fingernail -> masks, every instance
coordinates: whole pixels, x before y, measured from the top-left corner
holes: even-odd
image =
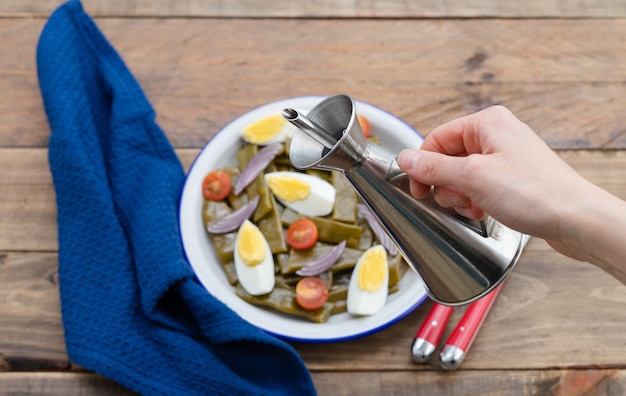
[[[405,149],[399,153],[397,161],[399,166],[403,169],[409,169],[415,167],[420,155],[419,150]]]

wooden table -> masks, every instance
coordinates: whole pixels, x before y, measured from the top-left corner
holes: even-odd
[[[298,2],[283,0],[252,1],[84,0],[84,6],[129,65],[158,112],[158,120],[187,167],[208,138],[236,116],[266,102],[300,95],[346,93],[396,114],[424,133],[447,120],[496,104],[505,104],[540,134],[572,166],[595,183],[626,199],[626,2],[540,0],[499,2],[480,0],[472,4],[435,1],[372,1]],[[624,395],[626,390],[626,287],[593,266],[562,257],[541,240],[532,240],[506,285],[463,365],[457,372],[443,372],[434,365],[413,365],[410,355],[411,340],[432,304],[428,301],[396,325],[364,338],[333,344],[293,344],[308,365],[320,394],[529,395]],[[0,4],[0,182],[0,394],[119,395],[126,391],[113,382],[70,363],[65,350],[58,295],[56,207],[47,157],[48,126],[42,106],[36,74],[35,47],[46,18],[61,0],[3,0]],[[451,321],[459,319],[462,309],[456,311]]]

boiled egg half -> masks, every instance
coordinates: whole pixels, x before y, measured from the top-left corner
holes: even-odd
[[[296,127],[291,124],[280,114],[273,114],[262,118],[246,126],[242,131],[242,138],[249,143],[263,146],[278,142],[284,142],[287,136],[292,136],[296,129]]]
[[[303,173],[288,171],[282,171],[268,173],[264,175],[265,181],[268,186],[276,198],[285,206],[297,212],[306,216],[325,216],[332,212],[335,200],[336,191],[333,185],[318,177]]]
[[[347,304],[347,311],[354,315],[371,315],[382,309],[385,305],[388,293],[389,273],[389,269],[386,251],[382,245],[375,245],[364,252],[358,260],[352,273],[348,289]]]
[[[258,227],[249,220],[245,220],[238,231],[235,243],[234,256],[235,269],[239,281],[242,287],[251,295],[260,295],[268,293],[272,291],[275,285],[274,262],[270,247],[265,237]]]

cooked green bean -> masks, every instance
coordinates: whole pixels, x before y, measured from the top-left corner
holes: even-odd
[[[334,303],[333,309],[331,315],[342,313],[347,311],[347,302],[344,298],[344,300],[340,300]]]
[[[357,225],[344,223],[321,217],[308,217],[315,223],[318,230],[318,240],[324,242],[336,244],[346,240],[347,247],[355,248],[359,248],[360,242],[363,232],[363,227]],[[282,212],[281,220],[284,226],[287,227],[293,222],[299,218],[306,217],[299,214],[292,210],[287,208]]]
[[[330,302],[336,302],[347,299],[348,288],[348,284],[341,284],[339,285],[335,285],[329,289],[328,300]]]
[[[281,268],[281,274],[292,274],[299,269],[305,266],[314,258],[324,253],[333,247],[333,245],[318,242],[315,246],[310,249],[303,250],[291,249],[289,254],[289,258],[286,263],[282,263]],[[338,260],[330,269],[330,270],[334,272],[352,268],[363,252],[359,250],[346,247]]]
[[[335,244],[339,243],[345,239],[348,247],[353,248],[358,248],[363,229],[358,226],[344,223],[325,218],[317,217],[312,217],[311,220],[317,225],[319,236],[319,240]]]
[[[373,245],[374,241],[374,235],[366,220],[362,216],[358,216],[358,220],[357,225],[361,227],[363,231],[362,232],[358,248],[362,250],[366,250]]]
[[[270,293],[260,296],[253,296],[249,294],[239,285],[237,285],[236,292],[237,296],[252,304],[270,307],[279,311],[285,313],[301,317],[317,323],[323,323],[327,321],[333,310],[334,304],[326,302],[321,308],[315,310],[307,310],[300,307],[296,301],[295,292],[292,290],[275,287]]]
[[[215,252],[229,282],[232,286],[238,281],[234,266],[233,255],[237,232],[231,232],[231,233],[215,235],[209,234],[213,244]],[[232,212],[228,205],[221,201],[211,201],[205,200],[202,209],[203,221],[205,229],[210,222],[219,219]]]
[[[357,219],[357,195],[353,188],[342,173],[337,171],[332,171],[332,183],[336,189],[335,204],[333,209],[332,220],[337,221],[355,224]]]
[[[256,223],[266,238],[273,254],[288,252],[288,248],[282,226],[280,213],[279,212],[274,197],[270,194],[269,198],[271,202],[271,210]]]
[[[269,213],[272,209],[272,204],[270,196],[271,194],[269,189],[263,179],[263,173],[261,173],[251,184],[247,186],[245,190],[248,198],[253,199],[256,195],[260,196],[260,200],[256,210],[253,216],[253,220],[256,222]],[[240,170],[243,170],[248,163],[258,151],[258,146],[254,145],[247,145],[236,153]]]
[[[228,202],[234,211],[245,205],[249,200],[247,194],[234,195],[234,189],[232,189],[227,198]],[[226,172],[231,178],[231,182],[233,186],[236,184],[238,179],[240,175],[240,171],[238,167],[233,165],[222,168],[222,171]]]
[[[389,287],[393,286],[399,283],[408,268],[408,266],[401,255],[399,254],[395,256],[388,256],[389,272]]]

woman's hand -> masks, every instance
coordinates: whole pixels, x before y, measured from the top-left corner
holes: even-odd
[[[426,196],[434,185],[434,197],[441,206],[455,208],[457,212],[469,218],[480,219],[487,213],[504,224],[521,232],[546,239],[557,251],[574,258],[599,264],[608,261],[598,250],[598,246],[607,244],[626,263],[623,232],[626,227],[626,203],[587,181],[557,156],[529,126],[519,120],[506,107],[494,106],[474,114],[451,121],[433,130],[426,138],[420,149],[408,149],[401,152],[398,159],[399,167],[411,177],[411,192],[417,199]],[[594,247],[590,242],[598,238],[597,231],[608,228],[598,221],[618,222],[620,237],[605,235],[604,242]],[[620,215],[604,213],[608,211],[621,211]],[[588,235],[591,229],[596,230],[596,235]]]

